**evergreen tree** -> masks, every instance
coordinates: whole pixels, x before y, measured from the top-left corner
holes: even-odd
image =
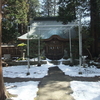
[[[33,19],[34,17],[38,16],[39,7],[40,5],[38,0],[30,0],[28,1],[29,3],[29,9],[28,16],[29,20]]]
[[[44,16],[49,16],[47,17],[53,16],[57,16],[57,13],[58,9],[57,2],[60,0],[43,0],[42,7],[43,12],[42,10],[43,17]]]
[[[27,24],[27,13],[29,9],[29,5],[28,2],[27,4],[28,0],[6,0],[6,2],[4,2],[2,12],[3,10],[3,18],[11,22],[18,23],[23,23]]]
[[[98,56],[100,45],[99,47],[100,37],[100,33],[99,35],[100,29],[100,0],[59,0],[59,10],[58,15],[59,13],[58,20],[63,22],[63,24],[67,24],[67,23],[72,21],[76,19],[79,12],[78,12],[80,8],[82,16],[83,17],[85,18],[85,16],[90,16],[90,35],[92,36],[94,41],[92,43],[92,48],[91,50],[93,55],[91,56]],[[89,14],[90,12],[90,15]]]
[[[12,41],[15,40],[16,37],[16,40],[17,38],[17,36],[23,34],[25,34],[27,31],[27,26],[29,22],[30,24],[30,20],[34,18],[37,14],[38,10],[39,2],[38,0],[3,0],[2,7],[3,9],[2,10],[3,14],[3,18],[2,22],[3,20],[3,42],[8,42],[6,41],[5,40],[7,39],[4,39],[8,34],[9,39],[8,37],[9,40],[8,41],[9,43],[10,41],[11,43],[11,39],[13,39]],[[12,38],[14,37],[15,37],[15,38]]]
[[[11,42],[11,38],[13,42],[14,39],[15,41],[15,38],[16,38],[16,40],[19,33],[17,32],[21,32],[18,30],[21,29],[22,33],[25,29],[23,29],[25,25],[27,25],[28,21],[27,20],[27,15],[29,8],[27,1],[28,2],[27,0],[5,0],[7,1],[3,0],[3,4],[2,8],[4,9],[2,9],[3,15],[3,20],[2,18],[3,24],[3,29],[2,27],[3,32],[3,42]],[[23,27],[23,28],[19,28],[18,26],[20,23]],[[7,35],[8,37],[8,41],[4,41],[5,40],[7,39],[4,39]],[[16,37],[14,38],[12,37]]]
[[[100,30],[100,1],[98,0],[90,0],[90,8],[91,16],[90,14],[91,18],[91,24],[90,22],[91,30],[91,34],[94,39],[93,43],[92,44],[92,52],[93,56],[98,56],[99,51],[97,50],[100,48],[99,44],[100,40],[100,32],[99,34]]]
[[[74,6],[75,1],[73,0],[67,1],[69,0],[59,0],[59,4],[58,2],[59,6],[58,19],[58,20],[63,22],[63,24],[67,24],[68,22],[72,22],[71,21],[76,19],[75,4]]]
[[[81,8],[81,12],[85,12],[87,8],[87,1],[85,0],[59,0],[59,4],[58,2],[59,6],[58,17],[58,21],[62,21],[64,23],[62,24],[67,24],[69,22],[74,21],[77,17],[78,13],[79,15],[79,11]]]
[[[2,30],[3,30],[2,34],[3,32],[2,38],[2,42],[5,43],[9,43],[9,42],[14,44],[15,42],[16,44],[17,38],[17,37],[21,34],[17,32],[19,31],[15,28],[17,27],[15,23],[11,28],[7,29],[4,28],[4,26]],[[6,39],[6,37],[7,37],[7,38]]]

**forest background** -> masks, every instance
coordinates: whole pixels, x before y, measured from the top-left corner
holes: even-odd
[[[81,13],[82,18],[90,17],[90,21],[88,23],[86,20],[85,24],[85,26],[83,22],[84,29],[86,33],[90,33],[89,34],[93,39],[91,46],[92,50],[91,54],[92,53],[95,57],[97,51],[98,50],[94,48],[97,48],[98,44],[100,41],[100,0],[45,0],[41,1],[41,3],[37,0],[0,0],[0,43],[2,42],[5,43],[17,43],[17,37],[27,32],[27,28],[30,24],[31,20],[34,20],[35,17],[57,17],[58,22],[59,21],[62,21],[63,24],[67,24],[69,22],[76,20]],[[1,61],[0,62],[0,100],[4,100],[5,96],[3,84],[2,73]],[[1,57],[1,49],[0,51],[0,55]],[[1,23],[2,21],[2,25],[1,27]],[[1,41],[1,37],[2,37],[2,41]],[[0,56],[0,60],[1,60],[1,58]],[[1,17],[2,14],[2,19]],[[2,35],[1,34],[2,32]]]

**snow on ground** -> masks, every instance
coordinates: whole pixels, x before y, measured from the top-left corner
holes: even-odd
[[[36,94],[38,90],[38,86],[39,82],[34,81],[36,82],[31,81],[27,82],[23,82],[9,83],[5,83],[5,85],[9,88],[9,86],[12,86],[14,88],[9,89],[6,90],[9,91],[11,93],[17,95],[15,94],[19,95],[15,98],[14,96],[12,99],[17,100],[34,100],[34,97],[36,97]]]
[[[17,77],[24,78],[42,78],[47,75],[48,75],[48,68],[56,66],[50,63],[48,61],[47,64],[44,64],[40,67],[35,66],[37,65],[31,65],[29,70],[28,69],[28,66],[24,65],[19,66],[15,66],[3,67],[3,73],[4,77],[9,77],[13,78]],[[75,81],[71,81],[71,87],[73,91],[73,92],[72,96],[76,99],[74,100],[100,100],[100,81],[96,82],[89,82]],[[5,83],[6,86],[15,86],[7,90],[9,91],[9,92],[13,94],[17,94],[19,96],[13,99],[16,100],[33,100],[34,97],[36,97],[36,93],[38,89],[39,80],[38,82],[30,81],[28,82],[21,82],[9,83]],[[98,69],[94,66],[92,66],[89,68],[80,68],[79,66],[75,66],[71,67],[68,65],[63,65],[61,62],[61,64],[57,66],[67,75],[72,76],[76,76],[81,77],[79,76],[85,77],[89,77],[100,76],[100,69]],[[28,71],[30,72],[30,75],[27,76],[26,74]],[[82,75],[78,74],[79,72],[80,70],[83,74]],[[61,61],[64,59],[59,60]]]
[[[98,69],[94,66],[88,67],[89,68],[85,68],[78,66],[72,66],[72,67],[68,65],[64,65],[62,63],[59,67],[65,74],[66,75],[72,76],[85,77],[89,77],[100,76],[100,69]],[[79,74],[79,72],[82,72],[82,74]]]
[[[53,67],[56,66],[50,63],[48,61],[47,64],[42,64],[41,67],[39,67],[36,65],[30,65],[30,68],[28,68],[28,65],[13,66],[8,67],[4,67],[3,69],[3,73],[4,77],[10,77],[14,78],[18,77],[23,78],[42,78],[47,75],[48,75],[48,69],[49,67]],[[26,75],[27,72],[30,72],[30,75]]]
[[[85,82],[77,81],[73,81],[69,84],[71,84],[71,87],[74,92],[72,95],[75,99],[76,100],[100,100],[100,81],[96,82]]]

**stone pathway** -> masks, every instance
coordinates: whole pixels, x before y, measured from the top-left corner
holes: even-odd
[[[39,89],[37,93],[37,97],[33,100],[74,100],[74,98],[69,94],[72,94],[72,89],[71,91],[70,84],[71,78],[69,76],[65,76],[63,72],[56,66],[57,67],[49,68],[48,76],[45,76],[42,80],[39,85]]]

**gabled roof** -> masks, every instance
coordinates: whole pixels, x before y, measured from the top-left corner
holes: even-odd
[[[61,41],[68,41],[68,39],[62,38],[60,36],[56,35],[52,35],[50,38],[43,40],[46,41],[50,41],[55,38]]]
[[[61,37],[61,38],[68,39],[69,37],[68,33],[69,35],[69,30],[73,25],[74,27],[74,22],[70,23],[66,24],[68,25],[63,25],[62,22],[55,21],[57,20],[54,18],[49,19],[51,18],[36,18],[32,23],[30,27],[30,31],[27,33],[17,38],[19,39],[26,40],[29,35],[30,39],[32,35],[34,38],[38,38],[39,36],[43,39],[47,39],[51,37],[53,35],[57,35]],[[78,35],[74,32],[76,31],[72,29],[74,28],[71,29],[72,38],[74,38]]]

